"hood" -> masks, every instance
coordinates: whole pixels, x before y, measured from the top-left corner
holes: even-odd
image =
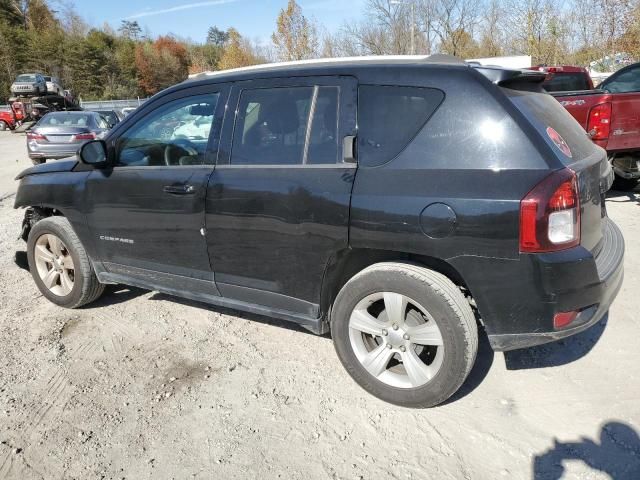
[[[31,167],[24,170],[14,180],[19,180],[26,176],[47,173],[68,172],[73,170],[78,163],[76,156],[65,159],[53,161]]]

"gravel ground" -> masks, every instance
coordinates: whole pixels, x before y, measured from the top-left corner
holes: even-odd
[[[577,337],[526,351],[494,355],[483,340],[475,368],[460,392],[445,405],[429,410],[409,410],[388,405],[366,394],[342,371],[329,337],[317,337],[285,323],[125,287],[111,287],[97,304],[75,311],[59,309],[41,297],[26,268],[25,243],[16,239],[23,212],[13,210],[14,174],[29,165],[22,136],[0,131],[0,309],[0,479],[183,479],[187,478],[380,479],[473,479],[640,478],[640,377],[638,371],[640,322],[636,295],[640,288],[640,221],[640,194],[611,193],[609,200],[610,216],[621,226],[627,240],[626,279],[619,296],[605,321]]]

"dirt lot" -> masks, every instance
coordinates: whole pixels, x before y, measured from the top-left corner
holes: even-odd
[[[446,405],[430,410],[404,410],[381,402],[363,392],[341,368],[328,337],[318,337],[279,322],[175,299],[157,293],[113,286],[97,304],[74,312],[57,308],[41,297],[25,267],[24,243],[16,239],[23,212],[12,210],[16,172],[28,166],[23,137],[0,131],[0,325],[0,479],[282,478],[399,479],[640,478],[640,401],[638,293],[640,289],[640,194],[611,193],[608,212],[623,230],[627,241],[626,282],[607,319],[586,333],[559,343],[509,355],[493,354],[483,341],[475,369],[459,394]]]

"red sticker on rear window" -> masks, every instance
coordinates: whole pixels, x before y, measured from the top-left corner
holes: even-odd
[[[563,154],[572,159],[572,153],[570,148],[566,142],[556,130],[549,126],[546,130],[547,134],[552,141]]]

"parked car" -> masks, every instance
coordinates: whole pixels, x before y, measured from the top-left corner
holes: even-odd
[[[590,90],[594,88],[593,82],[588,70],[586,68],[574,66],[537,66],[530,69],[546,73],[548,74],[543,84],[543,88],[548,92],[570,91],[585,90]]]
[[[47,92],[47,85],[43,76],[38,73],[32,73],[28,74],[23,74],[19,75],[11,86],[11,93],[16,96],[31,95],[45,95]]]
[[[92,110],[97,113],[103,116],[109,125],[109,128],[113,128],[116,125],[121,122],[124,116],[116,110],[97,109],[99,110]]]
[[[615,181],[614,188],[621,190],[630,190],[636,187],[640,179],[640,131],[638,118],[640,110],[640,63],[635,63],[620,70],[602,82],[597,90],[570,92],[560,92],[553,94],[556,98],[582,126],[594,142],[606,150],[615,172]]]
[[[57,77],[53,76],[44,76],[44,80],[46,81],[47,93],[53,95],[64,96],[64,91],[61,80]]]
[[[14,115],[11,110],[0,110],[0,131],[11,130],[15,128],[16,124],[16,120]]]
[[[103,137],[109,128],[107,122],[99,113],[91,112],[62,111],[64,112],[52,112],[45,114],[31,130],[27,132],[27,148],[29,157],[34,164],[43,163],[48,159],[60,159],[75,155],[81,145],[88,141]]]
[[[104,138],[84,144],[77,158],[23,171],[14,206],[27,208],[22,231],[33,279],[45,298],[62,307],[75,308],[98,299],[107,283],[128,284],[212,304],[292,321],[318,334],[330,331],[338,356],[349,374],[368,392],[386,401],[411,408],[438,405],[458,390],[474,365],[478,344],[478,316],[493,348],[500,351],[527,347],[567,337],[591,327],[605,315],[622,284],[624,241],[620,230],[607,216],[604,196],[613,178],[604,150],[592,143],[571,116],[541,88],[545,73],[471,66],[448,57],[341,59],[255,67],[201,76],[157,94]],[[154,134],[165,119],[185,110],[200,127],[169,139]],[[209,119],[209,135],[202,139],[201,117]]]

